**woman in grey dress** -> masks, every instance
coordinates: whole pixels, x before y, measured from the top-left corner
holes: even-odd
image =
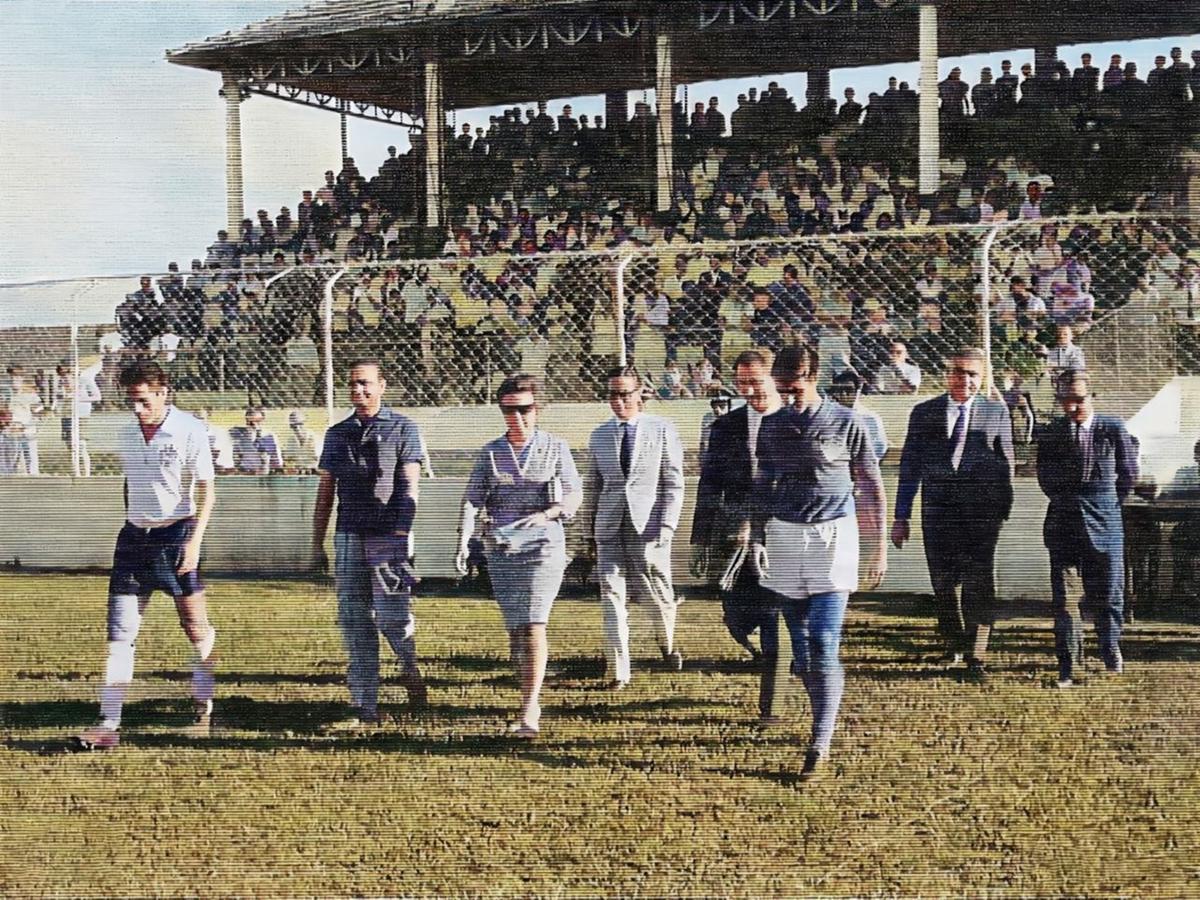
[[[511,730],[522,738],[533,738],[538,734],[540,715],[539,696],[548,658],[546,623],[563,579],[567,561],[563,522],[577,512],[582,498],[582,483],[566,441],[537,429],[536,381],[532,376],[518,375],[505,379],[496,394],[505,423],[506,433],[483,447],[464,492],[456,569],[466,574],[468,547],[480,509],[486,511],[485,545],[490,579],[509,634],[512,657],[518,668],[522,695],[521,715]]]

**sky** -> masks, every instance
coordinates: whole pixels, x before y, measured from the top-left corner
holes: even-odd
[[[165,51],[299,6],[301,0],[157,0],[153,2],[6,0],[4,49],[0,56],[0,165],[8,175],[0,211],[0,284],[161,271],[174,259],[184,268],[211,243],[225,219],[224,108],[217,74],[166,63]],[[242,105],[245,210],[294,208],[302,190],[319,186],[324,169],[339,167],[339,116],[256,96]],[[404,129],[351,118],[349,129],[350,152],[365,173],[373,173],[391,144],[407,146]],[[1178,43],[1187,52],[1200,45],[1197,37],[1060,48],[1060,57],[1077,66],[1080,49],[1090,49],[1101,68],[1113,51],[1137,62],[1143,75],[1155,55]],[[917,83],[917,64],[834,70],[832,92],[840,100],[844,86],[855,86],[862,101],[869,91],[884,89],[889,74]],[[765,77],[689,86],[690,101],[717,94],[727,115],[736,105],[735,95],[769,80]],[[940,77],[958,64],[972,83],[983,64],[998,71],[1001,54],[941,60]],[[599,97],[569,99],[577,113],[603,114],[603,100]],[[797,98],[803,98],[805,79],[801,73],[776,78]],[[488,110],[453,112],[456,123],[486,124]],[[1017,67],[1033,58],[1032,49],[1005,54]],[[0,319],[5,318],[5,297],[14,291],[0,291]],[[551,101],[554,114],[562,101]]]

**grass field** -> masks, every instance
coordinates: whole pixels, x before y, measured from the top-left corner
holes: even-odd
[[[419,640],[431,686],[431,709],[419,717],[404,714],[402,689],[390,677],[384,699],[396,701],[396,722],[377,734],[331,738],[320,729],[343,711],[342,655],[329,591],[301,583],[214,582],[210,592],[221,660],[217,715],[220,731],[202,743],[178,735],[187,718],[187,646],[167,600],[156,596],[139,641],[138,673],[121,749],[109,754],[66,753],[69,735],[92,721],[103,658],[104,580],[96,577],[1,575],[0,580],[0,895],[623,895],[1200,895],[1200,627],[1150,621],[1133,626],[1126,642],[1127,673],[1116,680],[1095,676],[1074,692],[1055,692],[1049,619],[1035,609],[1003,623],[994,641],[996,677],[986,686],[960,684],[928,659],[937,652],[931,620],[914,598],[854,599],[843,646],[849,681],[831,767],[822,780],[794,786],[785,776],[799,768],[808,726],[806,703],[789,710],[795,725],[760,733],[753,725],[756,680],[723,630],[718,604],[692,599],[681,608],[679,640],[689,662],[681,674],[654,670],[648,659],[636,666],[633,687],[616,695],[601,690],[599,605],[562,600],[551,618],[552,663],[540,741],[521,745],[502,735],[517,699],[498,612],[486,599],[421,599]]]

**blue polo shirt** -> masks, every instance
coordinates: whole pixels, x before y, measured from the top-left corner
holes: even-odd
[[[857,465],[878,472],[878,463],[862,419],[854,411],[825,398],[815,410],[801,411],[793,407],[787,407],[763,419],[758,440],[757,451],[759,472],[755,492],[756,519],[763,523],[770,517],[797,524],[818,524],[842,518],[855,512],[852,466]]]
[[[327,430],[318,469],[328,472],[335,478],[338,502],[336,531],[357,534],[389,534],[396,529],[400,514],[400,502],[409,491],[403,470],[406,463],[421,463],[424,456],[424,445],[416,423],[386,407],[382,407],[376,416],[362,421],[355,414]]]

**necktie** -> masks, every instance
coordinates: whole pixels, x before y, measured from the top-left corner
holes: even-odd
[[[966,430],[966,405],[958,404],[958,414],[953,426],[950,438],[953,468],[957,469],[961,459],[961,446]]]
[[[1080,423],[1074,423],[1074,432],[1076,452],[1081,466],[1081,477],[1083,481],[1087,481],[1089,477],[1085,431]]]
[[[621,423],[621,441],[619,455],[619,459],[622,471],[625,476],[628,476],[631,467],[633,444],[630,426],[626,423]]]

